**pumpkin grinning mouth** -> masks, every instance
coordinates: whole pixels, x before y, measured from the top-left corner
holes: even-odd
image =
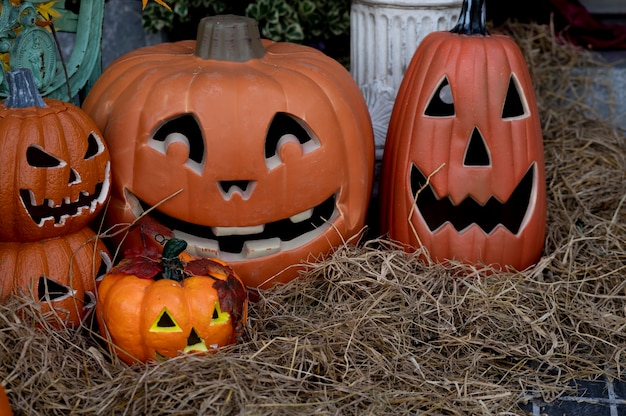
[[[80,192],[78,199],[72,202],[67,197],[57,206],[52,199],[44,198],[41,205],[37,205],[33,191],[26,189],[19,189],[20,199],[32,220],[41,227],[47,221],[53,219],[56,226],[64,225],[66,219],[72,217],[80,215],[83,210],[95,211],[98,205],[102,205],[108,196],[110,185],[110,162],[108,162],[105,169],[105,180],[96,184],[95,189],[93,194],[83,191]]]
[[[32,196],[32,191],[24,189],[20,189],[20,198],[28,213],[35,223],[41,226],[46,220],[54,219],[55,224],[62,225],[66,218],[80,214],[83,209],[94,210],[98,202],[103,194],[104,184],[101,182],[96,185],[94,194],[90,194],[85,192],[81,192],[79,197],[76,201],[72,202],[64,200],[60,205],[55,207],[52,200],[45,199],[41,205],[36,205]]]
[[[518,234],[531,205],[535,178],[535,164],[533,163],[505,203],[492,196],[484,205],[479,203],[470,196],[457,205],[453,204],[449,197],[438,197],[431,185],[425,186],[427,182],[426,176],[413,163],[410,176],[413,200],[418,192],[415,205],[431,232],[435,232],[446,223],[451,223],[458,232],[462,231],[474,224],[479,226],[486,234],[490,234],[498,225],[505,226],[512,234]]]
[[[170,230],[174,236],[185,240],[189,243],[187,251],[191,254],[203,257],[212,257],[219,256],[222,260],[235,262],[275,254],[279,252],[294,249],[307,243],[325,232],[332,224],[339,215],[336,205],[336,196],[332,195],[318,205],[287,218],[276,221],[249,227],[212,227],[195,224],[171,217],[155,209],[148,214],[153,219]],[[127,200],[135,198],[145,212],[150,206],[136,197],[127,189],[125,193]]]

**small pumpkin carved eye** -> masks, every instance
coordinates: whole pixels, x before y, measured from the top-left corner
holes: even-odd
[[[26,160],[29,165],[34,167],[41,168],[63,167],[66,163],[52,155],[44,150],[40,147],[35,145],[30,145],[26,152]]]
[[[510,79],[508,88],[503,107],[502,116],[502,120],[507,120],[523,118],[527,117],[529,113],[527,109],[527,105],[523,95],[523,92],[516,77],[513,73]]]
[[[218,325],[223,324],[227,322],[230,316],[228,312],[222,312],[221,309],[219,301],[215,301],[215,307],[213,312],[212,319],[210,325]]]
[[[303,120],[301,120],[287,113],[279,112],[274,117],[271,122],[266,136],[265,149],[265,154],[266,166],[271,170],[283,163],[280,154],[280,149],[287,144],[295,144],[300,146],[303,155],[311,152],[320,147],[320,143],[316,136]]]
[[[182,332],[182,328],[178,324],[170,313],[167,308],[163,308],[161,312],[150,328],[150,332]]]
[[[202,174],[206,158],[205,144],[204,139],[199,123],[193,115],[189,114],[183,114],[167,121],[160,126],[148,141],[149,145],[156,150],[167,155],[168,148],[173,145],[186,147],[188,152],[187,159],[184,164],[197,174]]]
[[[425,113],[426,116],[437,117],[453,117],[455,114],[455,110],[453,97],[450,85],[447,77],[444,77],[438,85],[426,108]]]

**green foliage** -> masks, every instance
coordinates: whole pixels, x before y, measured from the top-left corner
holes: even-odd
[[[176,26],[194,23],[197,25],[199,18],[195,18],[199,13],[202,17],[225,13],[236,13],[237,6],[241,8],[243,1],[216,0],[166,0],[172,9],[172,12],[154,2],[149,2],[144,10],[142,14],[142,21],[144,28],[153,33],[161,30],[170,31],[176,28]]]
[[[323,50],[330,47],[331,54],[345,54],[349,37],[350,11],[351,0],[165,0],[174,10],[171,12],[153,2],[148,3],[143,13],[143,24],[146,29],[153,32],[164,30],[173,35],[175,41],[179,38],[190,39],[195,38],[197,24],[202,17],[220,14],[231,14],[246,15],[257,20],[263,37],[276,41],[286,41],[314,46]],[[336,44],[337,38],[341,38],[340,45]]]

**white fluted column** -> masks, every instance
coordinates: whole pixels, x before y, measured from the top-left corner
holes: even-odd
[[[397,91],[409,63],[417,47],[426,35],[434,31],[451,30],[456,23],[461,8],[462,0],[353,0],[351,10],[351,73],[366,98],[374,127],[377,159],[381,159],[390,116]]]

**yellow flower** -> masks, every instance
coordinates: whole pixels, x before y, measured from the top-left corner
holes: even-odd
[[[56,18],[61,16],[59,12],[53,8],[53,7],[57,0],[53,0],[48,2],[39,4],[36,8],[38,14],[42,17],[44,21],[51,21]]]
[[[170,6],[166,4],[163,0],[153,0],[157,3],[171,11],[171,10]],[[149,0],[142,0],[142,10],[145,8]]]

